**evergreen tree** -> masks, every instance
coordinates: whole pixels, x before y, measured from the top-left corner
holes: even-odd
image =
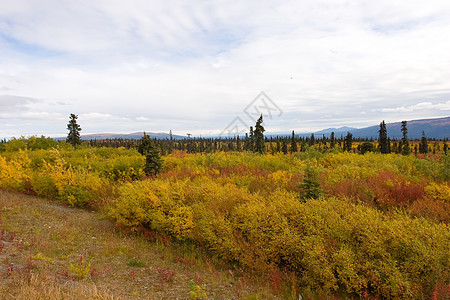
[[[76,145],[81,144],[80,131],[82,130],[79,124],[77,124],[78,115],[71,113],[69,123],[67,124],[67,128],[69,131],[68,135],[65,141],[73,145],[74,150],[76,150]]]
[[[169,138],[170,136],[169,143],[169,148],[168,152],[170,155],[173,151],[174,147],[173,143],[173,139],[172,130],[170,130],[169,133]]]
[[[285,154],[289,153],[288,152],[288,148],[287,143],[285,138],[283,138],[282,145],[282,152]]]
[[[310,146],[313,146],[315,143],[315,138],[314,134],[311,134],[310,141]]]
[[[425,133],[423,130],[421,141],[419,145],[419,153],[425,154],[428,153],[428,141],[425,135]]]
[[[350,132],[348,132],[344,140],[344,144],[343,149],[344,151],[348,151],[348,152],[352,151],[352,144],[353,140],[352,135]]]
[[[300,150],[301,152],[305,152],[306,150],[306,142],[303,141],[300,146]]]
[[[320,182],[318,176],[318,171],[310,166],[307,166],[306,171],[305,169],[306,175],[306,176],[303,181],[303,182],[300,186],[303,190],[300,196],[301,196],[302,199],[318,199],[323,193],[323,192],[320,186]]]
[[[332,150],[335,146],[335,133],[333,132],[331,132],[330,139],[330,147]]]
[[[252,126],[250,126],[249,143],[249,149],[247,150],[252,151],[254,151],[255,145],[255,140],[254,131]]]
[[[358,153],[360,154],[364,154],[368,152],[373,152],[375,149],[374,145],[371,142],[367,141],[357,146]]]
[[[270,146],[270,152],[273,156],[274,155],[276,154],[276,150],[275,146],[276,147],[274,142],[273,141],[271,137]]]
[[[250,147],[250,139],[247,132],[246,134],[245,132],[245,136],[243,149],[244,151],[248,151],[251,150]],[[250,127],[251,132],[253,131],[252,127]]]
[[[411,151],[409,144],[409,141],[407,135],[407,121],[402,121],[401,124],[401,130],[403,135],[402,140],[402,155],[408,155],[412,152]]]
[[[399,154],[400,153],[401,145],[399,145],[397,141],[394,140],[392,147],[393,148],[392,151],[393,152],[396,154]]]
[[[279,137],[277,135],[276,142],[276,151],[277,153],[281,152],[281,145]]]
[[[379,137],[378,142],[380,151],[382,154],[386,154],[389,153],[388,140],[387,135],[387,131],[385,121],[383,120],[380,124]]]
[[[239,135],[237,135],[236,142],[236,151],[240,152],[242,150],[241,148],[241,144]]]
[[[298,152],[298,148],[297,143],[295,139],[295,135],[294,130],[292,130],[291,145],[291,153]]]
[[[265,145],[264,132],[265,130],[263,126],[262,127],[263,119],[262,114],[261,114],[256,123],[254,131],[254,149],[253,151],[261,154],[265,153]]]
[[[444,155],[447,155],[448,147],[447,143],[447,139],[445,137],[444,141],[443,152],[444,150]]]
[[[147,175],[156,175],[159,171],[162,165],[162,161],[160,157],[158,148],[155,145],[154,141],[144,131],[144,136],[139,140],[138,151],[140,154],[145,156],[146,160],[145,166],[144,170]]]

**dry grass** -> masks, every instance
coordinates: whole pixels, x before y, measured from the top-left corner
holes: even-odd
[[[272,292],[270,283],[260,277],[249,276],[244,272],[228,272],[228,268],[203,253],[193,245],[157,241],[151,242],[141,237],[123,233],[108,220],[103,213],[69,208],[34,197],[4,192],[0,192],[0,299],[190,299],[189,281],[193,280],[207,295],[209,299],[272,299],[277,298]]]

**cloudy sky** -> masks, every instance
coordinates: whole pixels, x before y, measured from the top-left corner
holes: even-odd
[[[0,0],[0,137],[28,135],[65,136],[69,113],[77,113],[84,133],[114,132],[127,133],[139,131],[168,132],[184,135],[188,132],[197,135],[216,134],[233,127],[232,122],[238,120],[239,126],[254,124],[253,116],[244,110],[264,113],[267,132],[295,131],[300,132],[343,126],[363,127],[378,124],[383,118],[386,122],[450,116],[450,0],[424,0],[331,1],[300,0],[292,1],[253,1],[91,0]],[[255,99],[263,90],[267,98]]]

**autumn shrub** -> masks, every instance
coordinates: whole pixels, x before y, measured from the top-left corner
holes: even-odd
[[[43,196],[55,197],[64,202],[72,206],[80,207],[84,207],[108,196],[111,191],[111,187],[107,180],[101,178],[94,173],[89,172],[87,169],[74,167],[67,165],[65,161],[61,158],[54,164],[44,162],[44,167],[43,171],[34,174],[32,182],[33,188],[38,195]]]
[[[30,174],[29,167],[30,161],[25,151],[19,150],[14,158],[8,159],[0,155],[0,188],[5,189],[19,191],[25,191],[28,189],[30,180]]]
[[[139,181],[125,184],[119,189],[120,195],[119,199],[114,200],[109,213],[118,223],[131,229],[136,230],[141,226],[157,231],[171,233],[179,239],[183,239],[189,236],[190,232],[194,226],[193,219],[193,212],[191,207],[183,205],[183,194],[177,192],[177,183],[173,184],[166,182],[154,180],[156,181]]]
[[[56,199],[58,196],[58,190],[55,184],[54,178],[49,174],[43,173],[35,173],[32,178],[31,182],[33,190],[38,196],[43,197],[50,199]]]
[[[444,222],[448,224],[450,221],[450,189],[447,183],[438,183],[432,182],[424,188],[424,190],[426,197],[420,200],[415,202],[410,206],[409,211],[411,215],[416,216],[420,216],[425,217],[432,220],[436,222]]]
[[[330,294],[342,289],[350,294],[361,295],[368,293],[388,298],[411,298],[418,286],[425,295],[430,295],[437,281],[448,276],[449,262],[448,228],[423,219],[414,219],[403,213],[391,212],[389,217],[382,212],[362,204],[354,204],[344,198],[338,199],[334,198],[300,201],[297,194],[283,189],[277,189],[263,196],[230,183],[221,183],[204,176],[192,179],[139,181],[125,184],[120,188],[121,195],[112,205],[110,214],[120,224],[136,229],[142,226],[152,230],[168,233],[180,240],[189,239],[207,247],[221,258],[260,272],[272,270],[274,264],[298,275],[300,287],[310,287]]]
[[[71,150],[60,151],[61,156],[70,166],[83,168],[96,173],[101,177],[109,179],[113,181],[130,181],[142,179],[144,175],[145,156],[140,155],[135,149],[113,148],[100,147],[102,148],[86,148],[75,151]]]
[[[278,264],[287,265],[300,274],[303,284],[333,292],[342,287],[350,293],[362,294],[363,290],[370,290],[374,294],[379,294],[389,298],[408,298],[413,296],[412,286],[419,283],[428,294],[437,278],[445,278],[448,266],[448,243],[449,233],[447,228],[422,220],[416,220],[404,215],[395,215],[389,220],[380,212],[361,205],[351,204],[345,201],[335,199],[323,200],[311,200],[304,204],[296,202],[293,197],[285,194],[281,201],[271,197],[269,201],[244,204],[239,208],[236,222],[242,235],[249,244],[258,249],[254,254],[266,259],[266,263],[274,262]]]

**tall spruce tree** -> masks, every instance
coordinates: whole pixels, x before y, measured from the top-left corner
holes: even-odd
[[[264,132],[265,130],[263,126],[262,127],[263,119],[262,114],[261,114],[256,123],[255,128],[253,133],[254,135],[254,152],[261,153],[261,154],[265,153],[265,145]]]
[[[408,133],[407,126],[407,121],[402,121],[401,124],[401,129],[403,136],[401,141],[402,143],[402,155],[407,155],[411,154],[411,148],[410,150],[409,140],[407,136],[407,131]]]
[[[382,154],[386,154],[389,153],[388,140],[387,135],[387,131],[385,122],[384,120],[380,123],[379,136],[378,142],[379,146],[379,149]]]
[[[144,131],[144,136],[139,140],[138,149],[139,153],[145,156],[146,161],[144,170],[147,175],[156,175],[159,171],[161,167],[162,163],[159,153],[159,151],[154,142]]]
[[[69,131],[68,135],[65,141],[73,145],[74,150],[76,150],[76,146],[81,143],[80,131],[82,130],[79,124],[77,124],[78,115],[71,113],[69,123],[67,124],[67,128]]]
[[[425,133],[423,130],[421,141],[419,145],[419,153],[425,154],[428,153],[428,141],[425,135]]]
[[[296,142],[294,130],[292,130],[291,145],[291,153],[298,152],[298,149],[297,142]]]
[[[249,141],[248,150],[253,151],[254,153],[255,149],[255,137],[254,130],[252,126],[250,126]]]
[[[282,143],[282,147],[281,152],[282,150],[283,154],[287,154],[288,152],[288,148],[287,143],[285,138],[283,138]]]
[[[332,133],[331,131],[330,140],[330,147],[332,150],[335,146],[335,135],[334,130]]]
[[[352,147],[353,139],[352,135],[349,131],[344,139],[344,143],[343,150],[346,151],[350,152],[352,151]]]

